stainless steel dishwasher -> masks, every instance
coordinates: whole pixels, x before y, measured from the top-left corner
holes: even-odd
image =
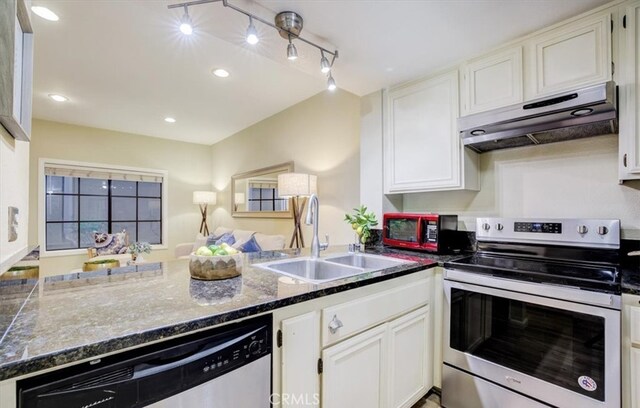
[[[17,382],[18,408],[88,408],[127,408],[131,407],[186,408],[228,408],[232,407],[253,408],[270,408],[271,380],[271,351],[272,315],[267,315],[198,333],[95,360]]]

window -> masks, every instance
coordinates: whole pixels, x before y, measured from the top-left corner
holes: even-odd
[[[278,197],[277,187],[277,183],[259,182],[250,181],[248,187],[248,211],[287,211],[287,199]]]
[[[158,245],[165,243],[163,218],[164,210],[165,173],[156,174],[142,173],[135,171],[125,171],[121,169],[92,168],[46,163],[44,167],[44,251],[76,250],[93,246],[93,231],[115,233],[126,229],[130,242],[143,241]]]

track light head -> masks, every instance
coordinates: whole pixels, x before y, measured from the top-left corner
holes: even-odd
[[[295,61],[298,57],[298,55],[297,50],[295,46],[291,41],[291,37],[289,35],[289,43],[287,47],[287,58],[291,61]]]
[[[331,74],[330,72],[329,74],[327,84],[327,89],[330,91],[335,91],[337,87],[334,79]]]
[[[321,63],[321,72],[324,74],[328,74],[331,69],[331,65],[329,61],[322,51],[321,52],[321,56],[322,54],[320,65]]]
[[[181,20],[180,29],[181,32],[186,35],[190,35],[194,32],[193,31],[192,21],[188,13],[188,9],[186,5],[184,8],[185,12]]]
[[[246,36],[246,40],[248,44],[254,45],[258,43],[259,41],[258,34],[251,17],[249,17],[250,21],[249,20],[249,25],[247,29]]]

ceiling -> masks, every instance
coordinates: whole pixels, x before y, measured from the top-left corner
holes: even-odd
[[[243,41],[248,19],[218,3],[191,7],[189,12],[194,22],[194,35],[186,37],[176,29],[183,10],[168,10],[167,5],[178,1],[139,0],[33,0],[32,5],[47,6],[61,17],[57,23],[32,15],[35,37],[35,56],[33,112],[37,118],[210,145],[320,92],[326,92],[326,78],[319,71],[319,53],[315,48],[298,43],[299,59],[292,63],[285,58],[286,42],[272,29],[256,22],[261,40],[255,47]],[[606,3],[602,0],[301,0],[228,0],[270,21],[277,11],[289,10],[298,12],[305,18],[302,36],[340,53],[333,71],[338,86],[357,95],[364,95],[390,85],[409,80],[483,52],[517,37]],[[210,73],[213,68],[226,68],[232,75],[221,80]],[[67,95],[69,102],[57,103],[46,96],[52,93]],[[167,116],[176,118],[176,124],[163,121]]]

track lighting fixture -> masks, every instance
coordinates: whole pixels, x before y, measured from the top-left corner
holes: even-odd
[[[249,16],[249,25],[247,29],[246,36],[246,42],[252,45],[258,44],[259,40],[255,26],[253,25],[253,21],[251,16]]]
[[[330,91],[335,91],[336,87],[337,89],[336,83],[334,79],[330,73],[329,72],[327,84],[327,89]]]
[[[182,18],[181,21],[180,27],[179,27],[181,32],[186,35],[191,35],[193,32],[192,22],[190,17],[188,13],[188,8],[185,4],[184,9],[185,13]]]
[[[321,71],[323,74],[327,74],[331,69],[331,65],[329,61],[324,54],[324,53],[321,49],[321,59],[320,63],[321,67]]]
[[[222,3],[223,6],[249,17],[249,25],[246,31],[246,42],[255,46],[259,41],[258,33],[253,22],[254,19],[265,25],[276,29],[281,37],[288,40],[287,51],[287,58],[292,61],[298,59],[298,52],[296,47],[292,40],[298,40],[316,48],[321,51],[321,61],[320,59],[321,72],[328,75],[327,87],[331,91],[336,90],[336,83],[331,72],[334,63],[338,56],[338,50],[332,52],[321,46],[300,36],[303,26],[303,18],[297,13],[290,11],[284,11],[277,14],[274,19],[273,23],[232,4],[227,0],[192,0],[183,3],[167,5],[168,9],[180,8],[184,8],[185,13],[181,20],[180,30],[187,35],[192,34],[193,30],[191,19],[188,13],[188,7],[210,3]]]
[[[292,61],[296,60],[298,57],[297,49],[291,40],[291,36],[289,36],[289,43],[287,47],[287,58]]]

